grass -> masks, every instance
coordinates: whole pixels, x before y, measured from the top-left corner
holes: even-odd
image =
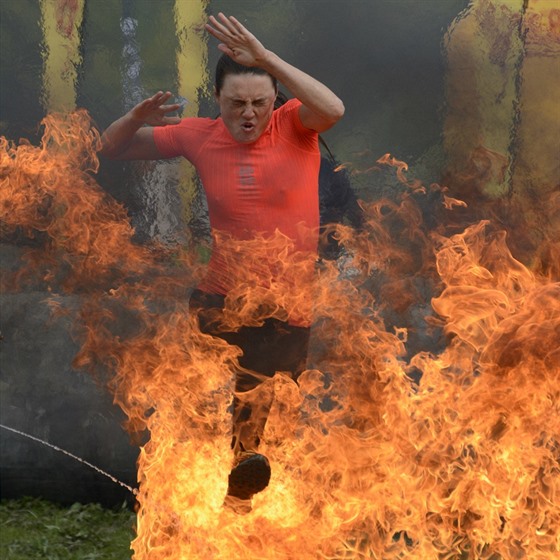
[[[106,509],[96,504],[75,504],[66,508],[38,499],[25,498],[20,500],[0,501],[0,559],[5,560],[131,560],[130,542],[134,537],[135,514],[124,506],[118,510]]]

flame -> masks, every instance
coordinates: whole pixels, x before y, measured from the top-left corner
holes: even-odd
[[[81,302],[77,333],[83,343],[74,365],[98,373],[128,417],[127,428],[143,437],[138,467],[139,488],[137,537],[132,544],[135,560],[229,559],[492,558],[550,559],[560,552],[560,284],[557,278],[529,268],[511,254],[505,232],[484,219],[463,228],[426,225],[428,213],[466,211],[464,203],[447,195],[446,188],[406,179],[407,165],[387,155],[377,165],[394,167],[404,189],[392,199],[362,204],[366,224],[360,233],[340,225],[332,229],[346,250],[340,260],[321,262],[313,281],[311,256],[294,253],[290,240],[278,234],[242,242],[230,240],[232,255],[241,256],[245,269],[225,301],[224,328],[258,323],[268,317],[310,319],[313,343],[308,368],[296,383],[280,371],[245,398],[274,397],[260,449],[272,463],[270,487],[254,497],[252,512],[241,516],[223,506],[232,458],[230,408],[238,349],[201,332],[188,311],[188,293],[204,272],[189,251],[167,246],[136,244],[125,210],[95,183],[99,137],[84,111],[71,114],[46,117],[42,146],[0,140],[1,211],[5,237],[26,250],[21,269],[4,285],[10,291],[38,284],[54,293],[77,293]],[[431,338],[429,347],[410,352],[411,339],[423,329]],[[551,259],[558,259],[557,244],[547,246]]]

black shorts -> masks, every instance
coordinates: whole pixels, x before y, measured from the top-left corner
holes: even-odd
[[[248,391],[260,383],[259,376],[253,376],[242,370],[249,370],[262,376],[271,377],[277,372],[288,372],[294,380],[306,369],[310,332],[309,327],[298,327],[274,318],[267,318],[263,325],[258,327],[243,326],[234,332],[220,332],[217,328],[219,315],[224,306],[225,296],[218,294],[211,294],[195,288],[191,296],[189,304],[190,310],[198,316],[200,329],[203,333],[212,335],[220,338],[232,345],[239,347],[243,353],[238,362],[242,369],[237,376],[236,391]]]

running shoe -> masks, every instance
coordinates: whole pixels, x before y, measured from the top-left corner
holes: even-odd
[[[268,459],[263,455],[257,453],[243,452],[238,457],[236,464],[229,475],[228,496],[244,500],[249,500],[255,494],[262,491],[268,486],[271,475],[271,469]]]

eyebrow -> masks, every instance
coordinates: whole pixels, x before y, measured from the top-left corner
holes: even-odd
[[[230,100],[236,102],[241,102],[245,103],[248,101],[250,101],[254,103],[256,102],[265,101],[267,100],[267,96],[263,96],[253,99],[249,99],[247,100],[242,98],[236,97],[229,97]]]

